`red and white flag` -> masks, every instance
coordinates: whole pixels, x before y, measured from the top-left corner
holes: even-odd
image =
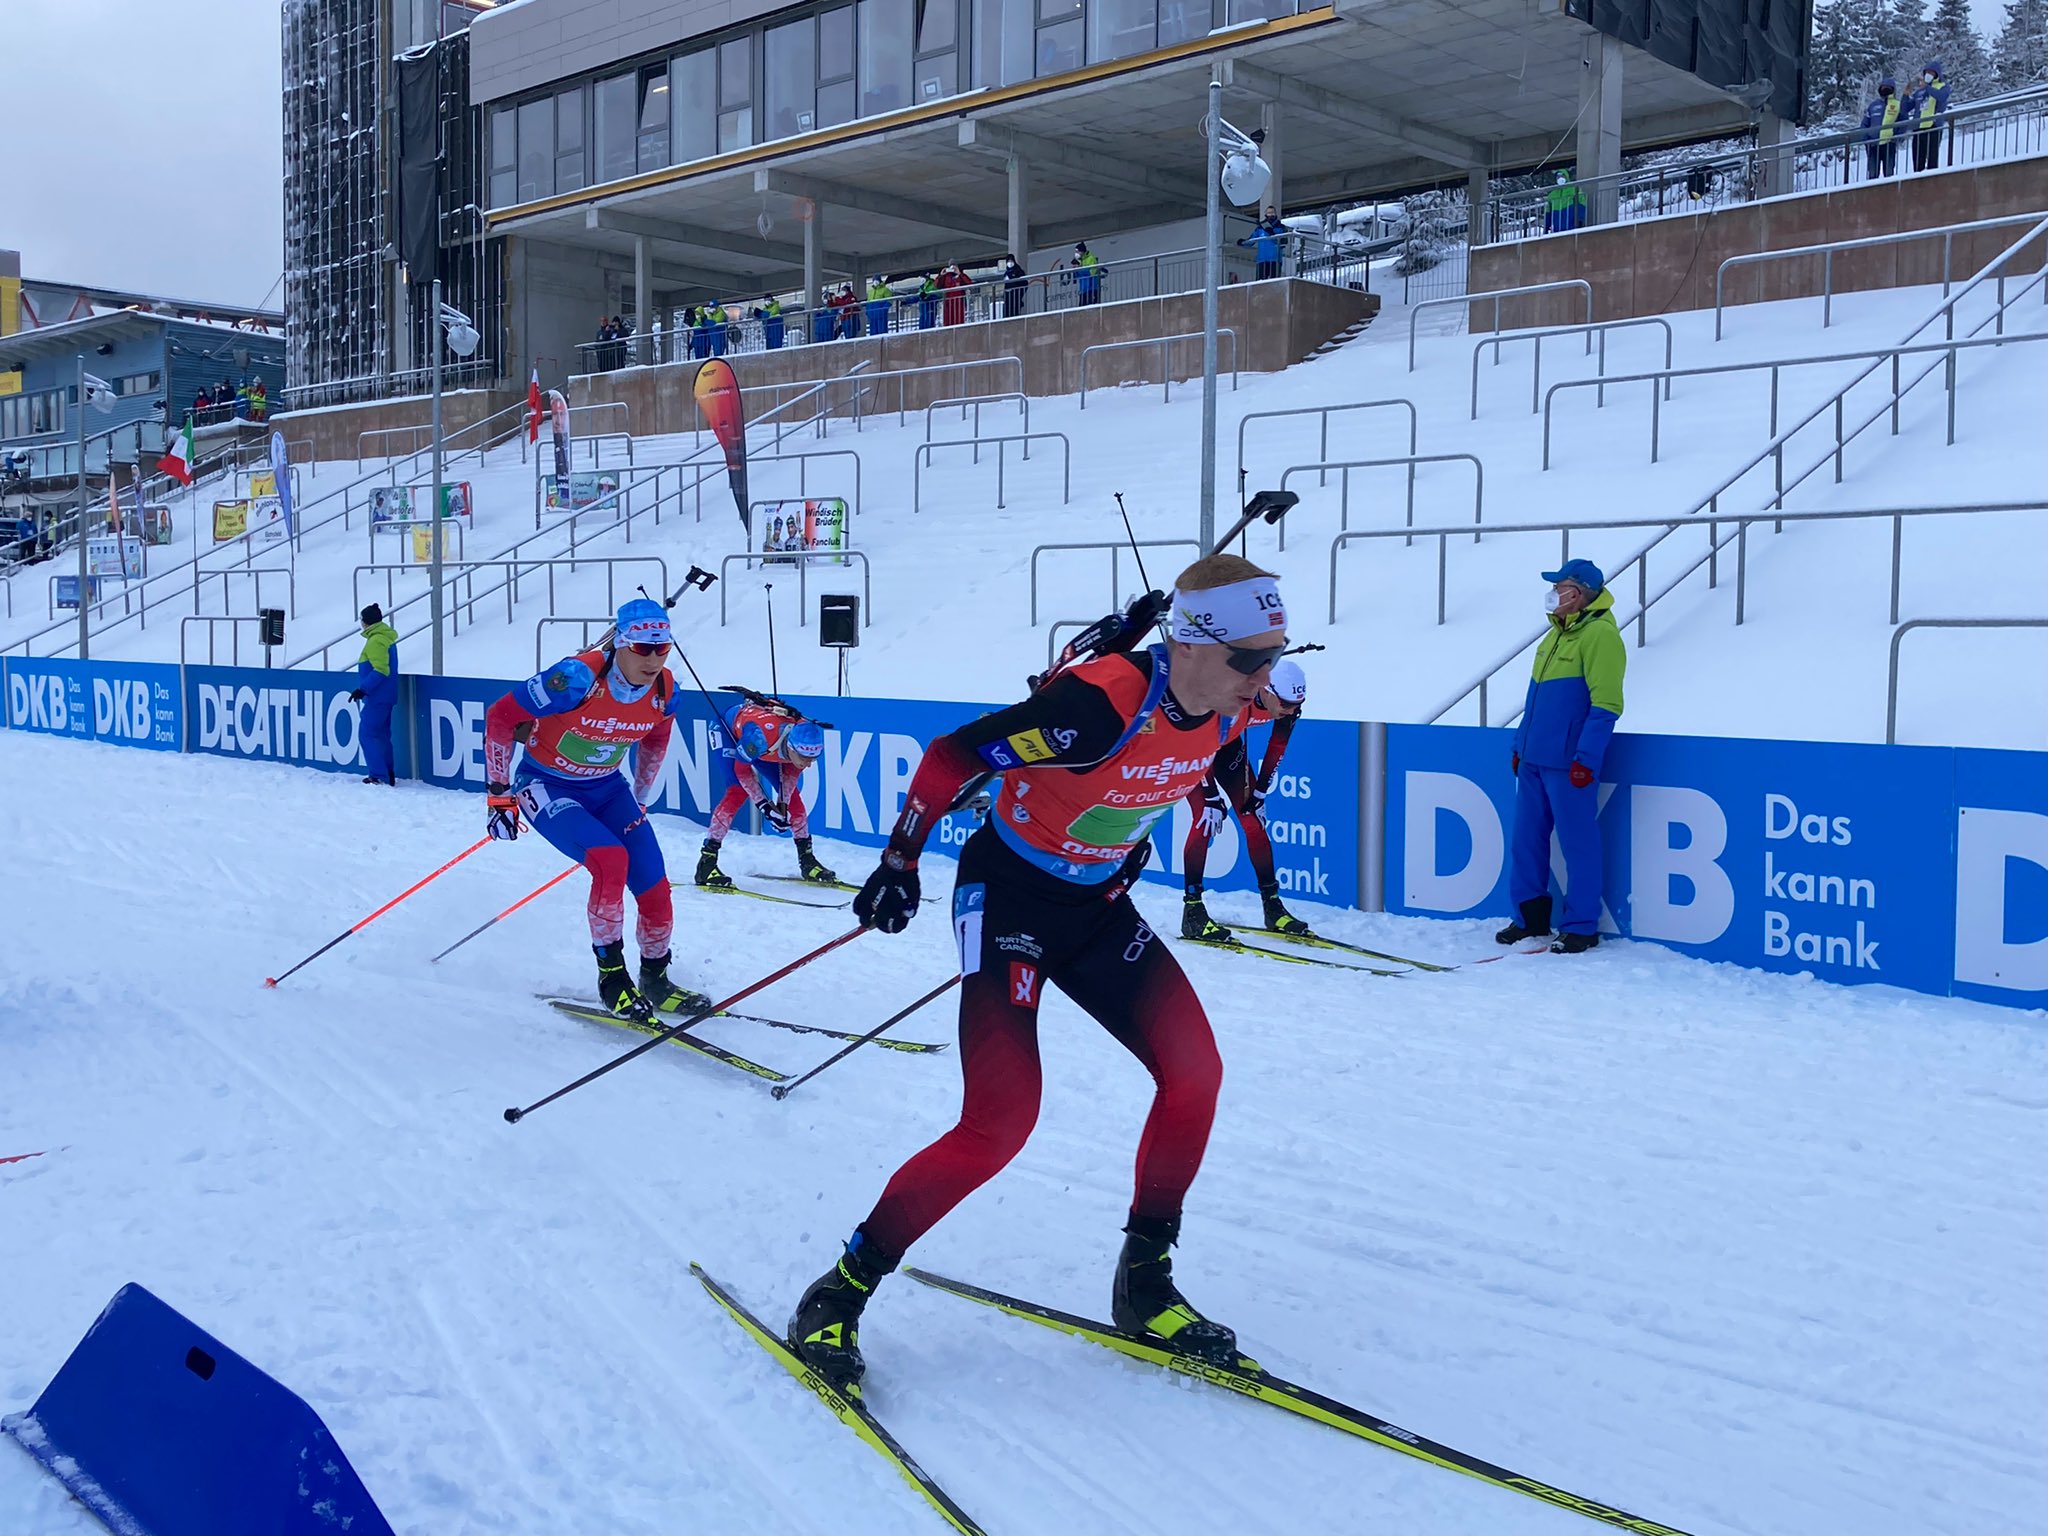
[[[192,484],[191,466],[196,456],[191,420],[188,416],[184,425],[181,439],[174,439],[155,467],[176,479],[181,485],[188,486]]]
[[[532,374],[527,401],[529,415],[528,420],[528,433],[529,443],[537,443],[544,408],[536,364]]]

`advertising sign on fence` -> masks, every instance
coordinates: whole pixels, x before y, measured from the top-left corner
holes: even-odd
[[[763,553],[814,551],[844,551],[848,546],[847,502],[840,498],[818,498],[803,500],[777,501],[754,503],[749,536],[758,536]],[[845,565],[844,559],[828,563]]]
[[[189,728],[188,750],[337,771],[363,773],[365,765],[359,738],[360,706],[348,697],[355,685],[353,674],[292,672],[251,668],[192,666],[185,668],[185,707]],[[394,761],[405,764],[409,753],[409,710],[393,713]]]
[[[372,526],[409,523],[412,519],[412,495],[410,487],[402,486],[375,487],[371,493],[370,505]]]
[[[578,471],[568,475],[566,496],[562,489],[563,477],[551,474],[542,476],[544,504],[549,511],[572,511],[592,506],[619,490],[620,478],[617,471]],[[615,511],[618,505],[615,499],[607,504]]]
[[[226,542],[241,537],[248,530],[250,503],[248,499],[233,499],[214,502],[213,507],[213,538],[216,543]]]
[[[147,663],[96,663],[11,657],[4,662],[7,724],[12,728],[159,750],[179,751],[182,747],[182,715],[177,666]]]

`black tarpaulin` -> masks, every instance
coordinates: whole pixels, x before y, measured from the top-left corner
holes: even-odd
[[[398,159],[399,251],[410,282],[425,286],[437,274],[436,257],[438,243],[439,103],[439,44],[430,44],[400,55],[396,61],[398,93]]]
[[[1767,80],[1770,88],[1761,105],[1788,121],[1802,122],[1811,25],[1810,0],[1564,0],[1566,13],[1617,39],[1716,86],[1733,89]]]

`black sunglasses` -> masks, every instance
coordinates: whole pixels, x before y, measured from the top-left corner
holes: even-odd
[[[1274,664],[1286,652],[1281,648],[1252,648],[1232,645],[1209,626],[1189,616],[1189,621],[1204,635],[1221,646],[1225,652],[1228,666],[1240,675],[1250,678]]]

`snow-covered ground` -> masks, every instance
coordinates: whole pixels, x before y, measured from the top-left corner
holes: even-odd
[[[413,786],[370,797],[349,778],[80,744],[0,732],[10,964],[0,976],[0,1156],[48,1154],[0,1166],[0,1412],[27,1406],[116,1287],[137,1279],[309,1398],[406,1536],[939,1531],[937,1517],[710,1304],[686,1269],[699,1258],[778,1324],[902,1158],[953,1120],[956,1059],[863,1052],[778,1103],[753,1079],[662,1049],[511,1128],[500,1117],[634,1043],[549,1013],[530,994],[589,985],[578,878],[433,967],[425,958],[560,867],[537,838],[485,849],[273,992],[259,984],[474,839],[477,802]],[[2048,1496],[2048,1038],[2039,1015],[1701,964],[1622,942],[1569,965],[1546,956],[1384,980],[1183,950],[1227,1060],[1223,1105],[1178,1258],[1187,1289],[1274,1368],[1465,1450],[1701,1536],[1960,1536],[2042,1531]],[[1364,1531],[1570,1536],[1589,1522],[896,1280],[867,1314],[872,1404],[990,1532]],[[1100,1315],[1148,1088],[1142,1070],[1062,999],[1045,1009],[1046,1111],[1025,1153],[916,1250],[927,1267]],[[954,963],[942,908],[897,938],[869,935],[761,997],[763,1013],[861,1029],[923,991]],[[732,989],[844,929],[849,918],[679,892],[678,958],[685,980]],[[98,1528],[25,1455],[0,1446],[0,1532],[68,1536]],[[1332,931],[1399,952],[1457,962],[1494,950],[1482,927],[1304,908]],[[793,1072],[833,1045],[733,1021],[706,1034]],[[780,870],[788,850],[737,838],[729,867]],[[943,1003],[900,1033],[949,1039]],[[673,865],[686,858],[691,829],[663,822]]]

